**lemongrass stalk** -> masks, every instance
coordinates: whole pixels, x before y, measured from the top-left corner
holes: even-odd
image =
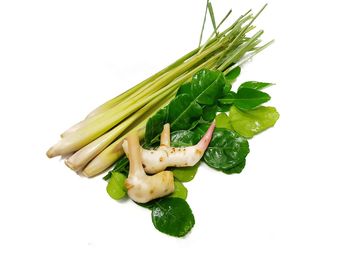
[[[134,122],[138,121],[142,121],[147,119],[157,111],[159,107],[164,107],[175,95],[174,91],[167,99],[165,98],[167,94],[159,96],[155,99],[154,103],[158,103],[154,106],[153,102],[148,104],[139,110],[134,114],[120,124],[115,127],[114,128],[98,138],[82,148],[71,156],[65,161],[66,165],[73,170],[78,171],[85,167],[89,162],[109,145],[120,135],[131,126]],[[164,103],[160,101],[166,99]],[[160,106],[158,105],[161,102]]]
[[[194,55],[198,50],[198,48],[190,52],[161,71],[132,88],[133,92],[129,97],[124,96],[127,92],[111,100],[100,106],[100,110],[96,111],[92,114],[90,114],[88,119],[97,115],[103,118],[100,113],[102,113],[110,109],[119,103],[118,107],[122,107],[119,110],[121,111],[130,106],[125,102],[127,97],[129,102],[130,97],[134,99],[134,101],[144,97],[150,93],[155,91],[153,87],[161,87],[161,85],[164,85],[174,78],[183,71],[190,67],[194,64],[199,61],[209,53],[213,52],[223,46],[225,44],[217,40],[219,38],[213,39],[210,37],[204,45],[200,49],[198,53],[194,57]],[[250,19],[251,19],[250,10],[241,16],[227,29],[217,36],[221,38],[225,38],[227,33],[231,30],[235,30],[235,28]],[[73,133],[85,126],[88,126],[90,122],[86,120],[84,120],[73,126],[63,133],[60,137],[64,137],[70,133]],[[226,16],[222,20],[219,24],[217,28],[219,28],[223,22],[227,19],[231,12],[231,9]],[[210,50],[200,56],[204,48],[209,48],[209,45],[212,45]],[[185,64],[180,68],[176,68],[176,66],[181,64]],[[219,43],[217,43],[221,45],[215,45],[216,40]],[[123,102],[120,98],[124,98]],[[240,27],[236,29],[239,30]],[[188,63],[183,63],[186,61]]]
[[[255,49],[255,50],[246,56],[244,57],[239,61],[230,67],[229,67],[224,70],[224,74],[226,74],[235,68],[242,65],[243,64],[249,60],[254,56],[265,49],[266,48],[271,45],[274,41],[275,40],[272,40],[270,41],[264,45]]]
[[[188,70],[194,66],[199,63],[205,58],[214,53],[224,45],[224,43],[219,43],[208,47],[205,51],[200,54],[195,55],[189,60],[183,63],[183,64],[167,73],[161,78],[152,83],[147,84],[147,85],[141,88],[142,92],[135,96],[106,111],[102,114],[97,115],[87,119],[75,125],[63,133],[61,136],[64,139],[81,131],[88,129],[92,126],[95,126],[95,123],[99,123],[105,119],[107,115],[111,112],[124,112],[130,109],[130,105],[139,102],[140,100],[142,101],[153,93],[158,91],[168,84],[174,79],[180,76]],[[113,124],[116,125],[117,123]]]
[[[249,21],[249,23],[245,26],[242,28],[240,28],[243,23],[238,23],[239,28],[238,30],[239,32],[234,38],[229,45],[226,52],[223,53],[219,61],[225,56],[227,55],[227,54],[237,43],[247,32],[251,26],[252,24],[262,12],[266,7],[267,5],[266,3],[259,11],[256,15],[252,17],[250,21],[249,20],[249,16],[247,16],[247,21]],[[242,21],[246,22],[243,18]],[[233,30],[231,33],[234,32]]]
[[[75,132],[74,134],[69,135],[58,144],[51,148],[48,152],[48,156],[52,156],[69,153],[82,147],[98,137],[137,110],[146,104],[155,97],[159,95],[167,89],[163,87],[151,95],[151,98],[143,98],[139,101],[138,101],[133,105],[133,100],[129,100],[126,105],[126,101],[123,106],[129,106],[123,114],[118,114],[121,108],[115,107],[105,112],[105,113],[87,120],[89,124]],[[194,55],[192,58],[181,65],[172,72],[166,74],[168,78],[161,78],[156,82],[160,85],[154,87],[157,88],[161,87],[167,83],[167,81],[177,78],[179,78],[184,71],[200,62],[202,58],[208,59],[206,56],[210,54],[214,56],[217,61],[217,54],[222,55],[221,53],[225,53],[225,46],[233,43],[229,43],[226,34],[227,32],[230,37],[232,32],[226,30],[219,35],[223,37],[217,41],[217,39],[213,40],[216,41],[202,53]],[[238,39],[238,35],[244,35],[238,30],[238,34],[234,39]],[[196,69],[202,68],[205,63],[196,67]],[[250,27],[244,27],[243,31]],[[244,16],[241,21],[247,18]],[[234,24],[237,24],[237,20]],[[232,30],[236,28],[233,27]]]
[[[87,115],[87,118],[94,116],[109,109],[113,107],[126,98],[127,98],[141,87],[151,82],[152,82],[170,70],[178,66],[198,52],[199,48],[196,48],[186,54],[177,60],[158,72],[150,77],[139,83],[130,89],[112,99],[109,100],[95,109]]]
[[[95,176],[109,168],[112,165],[124,154],[120,152],[120,143],[122,142],[122,138],[116,141],[110,145],[103,151],[98,155],[87,165],[83,171],[83,174],[89,177]],[[170,84],[169,85],[173,86],[177,86],[189,80],[195,72],[199,70],[198,68],[195,68]],[[209,59],[202,68],[210,68],[214,66],[216,61],[220,54],[217,55]]]
[[[95,116],[99,115],[121,103],[128,99],[132,98],[141,93],[144,89],[144,87],[148,88],[153,82],[162,76],[167,73],[181,64],[198,52],[198,47],[185,55],[165,68],[143,81],[123,93],[108,101],[103,104],[95,109],[87,115],[86,119],[75,124],[68,129],[59,136],[64,137],[71,133],[73,133],[80,129],[85,123],[85,120]]]
[[[229,59],[225,59],[225,60],[218,69],[219,70],[221,71],[227,67],[231,64],[237,62],[247,51],[251,49],[250,45],[256,41],[263,33],[263,32],[264,31],[260,30],[251,38],[246,42],[234,49]]]
[[[204,29],[206,22],[207,11],[208,11],[209,0],[207,0],[206,4],[205,13],[202,26],[201,31],[199,42],[198,49],[200,46],[202,41]]]
[[[216,23],[214,12],[211,2],[209,2],[208,7],[209,12],[210,16],[214,31],[216,35],[217,37],[218,35],[218,33]]]
[[[140,88],[151,82],[152,82],[170,70],[175,68],[183,63],[197,53],[202,53],[198,51],[200,47],[198,47],[185,55],[168,66],[150,77],[136,85],[130,89],[125,92],[106,102],[100,106],[98,107],[87,115],[87,118],[94,116],[111,108],[131,95]],[[217,30],[224,21],[225,21],[232,11],[231,9],[228,13],[220,23],[217,28]],[[207,41],[206,46],[212,43],[216,39],[208,39],[211,41]],[[220,34],[217,36],[221,36],[224,34]]]
[[[210,41],[211,41],[215,34],[215,31],[212,32],[212,33],[205,43],[203,44],[198,52],[199,53],[201,53],[206,47]],[[221,21],[218,25],[216,29],[217,31],[220,27],[229,16],[232,12],[232,10],[229,10],[229,11]]]
[[[120,112],[118,108],[109,110],[104,114],[104,118],[94,124],[84,128],[86,129],[79,130],[62,138],[60,142],[50,148],[47,153],[47,156],[51,158],[60,155],[64,155],[69,154],[76,151],[80,149],[103,134],[110,129],[143,106],[162,94],[163,93],[170,94],[175,88],[167,90],[163,88],[150,96],[141,101],[139,101],[132,105],[127,109]]]
[[[132,132],[137,131],[140,140],[144,139],[147,120],[145,120],[136,127],[120,138],[108,147],[88,164],[82,172],[82,175],[89,177],[93,177],[99,174],[107,169],[114,164],[116,160],[117,160],[124,155],[124,150],[123,152],[122,144],[125,138]]]

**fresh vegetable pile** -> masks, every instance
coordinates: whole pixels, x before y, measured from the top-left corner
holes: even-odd
[[[248,33],[256,28],[252,24],[265,6],[254,17],[250,11],[240,17],[224,31],[219,34],[218,29],[231,13],[231,10],[217,26],[211,2],[207,2],[206,13],[209,12],[214,29],[213,33],[205,43],[164,69],[120,95],[102,105],[89,114],[86,118],[63,133],[60,141],[46,152],[49,157],[71,154],[66,160],[67,166],[85,176],[90,177],[100,174],[114,164],[114,168],[103,178],[108,181],[107,192],[114,199],[119,200],[128,196],[138,204],[152,210],[152,222],[160,232],[179,237],[186,235],[194,225],[195,220],[190,207],[186,202],[187,190],[183,183],[193,180],[201,162],[205,162],[208,166],[227,174],[240,173],[245,166],[249,148],[248,139],[274,125],[280,116],[274,107],[261,106],[270,100],[270,96],[262,90],[273,84],[254,81],[244,82],[233,92],[232,87],[241,71],[240,65],[268,46],[272,42],[259,46],[263,30],[249,36]]]

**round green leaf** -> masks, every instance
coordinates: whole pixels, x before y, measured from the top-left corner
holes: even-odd
[[[248,141],[237,133],[233,131],[226,129],[218,128],[214,131],[212,139],[207,150],[204,155],[204,161],[211,167],[218,170],[223,171],[228,170],[236,166],[244,161],[246,157],[249,152],[249,148]]]
[[[180,198],[176,198],[170,197],[159,200],[152,208],[152,221],[156,229],[163,233],[173,236],[177,237],[181,237],[187,234],[191,230],[195,223],[195,220],[191,209],[187,202]]]

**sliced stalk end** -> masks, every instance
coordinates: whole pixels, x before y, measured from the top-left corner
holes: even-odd
[[[50,147],[48,151],[46,153],[47,157],[50,158],[51,158],[61,155],[58,151],[57,151],[55,146],[51,146],[53,147]]]

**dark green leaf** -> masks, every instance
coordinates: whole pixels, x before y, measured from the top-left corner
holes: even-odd
[[[231,105],[233,104],[236,97],[237,96],[235,92],[231,91],[229,92],[225,95],[225,97],[218,99],[219,102],[224,105]]]
[[[155,142],[162,131],[164,123],[170,123],[171,129],[173,131],[182,130],[186,130],[190,128],[193,122],[198,120],[202,114],[202,110],[201,106],[193,101],[190,95],[186,94],[181,94],[171,101],[170,104],[158,112],[148,120],[146,127],[145,140],[146,144],[151,144]]]
[[[224,173],[229,174],[237,173],[241,173],[245,166],[246,162],[246,160],[244,160],[244,161],[237,165],[231,168],[224,170],[223,171]]]
[[[152,209],[152,221],[156,229],[163,233],[173,236],[177,237],[181,237],[187,234],[191,230],[195,223],[195,220],[191,209],[185,200],[179,198],[175,198],[169,197],[160,200],[156,202]]]
[[[224,92],[223,96],[224,96],[231,91],[232,87],[232,85],[226,81],[226,83],[224,87]]]
[[[195,127],[202,116],[202,109],[201,105],[215,105],[217,101],[223,94],[226,82],[222,72],[203,69],[194,75],[191,82],[191,87],[187,84],[182,85],[177,97],[170,102],[168,106],[159,111],[149,119],[146,126],[145,141],[146,145],[151,145],[157,141],[165,123],[170,123],[171,129],[172,131],[181,130],[187,130]],[[212,117],[212,110],[211,112],[209,117]]]
[[[270,100],[271,97],[268,94],[261,91],[254,89],[246,88],[243,88],[239,89],[233,100],[233,104],[240,109],[245,110],[249,110],[253,109]]]
[[[197,172],[200,162],[199,162],[193,166],[189,167],[181,167],[172,169],[173,174],[175,178],[182,182],[188,182],[192,180],[195,176]]]
[[[193,76],[192,81],[191,92],[193,100],[200,104],[207,105],[211,105],[216,104],[217,99],[221,97],[224,93],[225,82],[225,78],[222,72],[204,69],[201,70]]]
[[[236,67],[230,71],[225,75],[226,81],[231,84],[233,83],[240,74],[241,73],[241,69],[238,65],[238,67]]]
[[[202,114],[202,108],[197,103],[193,102],[192,98],[187,94],[181,94],[169,103],[168,121],[166,122],[170,123],[171,129],[172,131],[181,130],[186,130],[191,127],[192,122],[198,120]]]
[[[197,144],[201,138],[200,137],[200,136],[192,131],[188,130],[182,130],[178,131],[175,131],[171,133],[171,146],[175,147],[190,146]]]
[[[279,117],[279,113],[277,112],[276,108],[272,107],[266,107],[262,106],[256,109],[248,111],[242,111],[233,106],[232,106],[230,110],[229,119],[230,117],[232,127],[236,131],[241,135],[247,138],[250,138],[259,133],[275,125]]]
[[[226,129],[220,128],[216,128],[209,146],[204,155],[204,161],[211,167],[218,170],[223,171],[230,169],[236,166],[244,161],[246,157],[249,152],[249,148],[248,141],[237,133],[233,131]]]
[[[243,88],[247,88],[259,90],[263,89],[272,85],[274,84],[270,83],[262,82],[253,81],[243,82],[239,87],[238,90]]]
[[[228,112],[230,109],[231,105],[226,105],[219,103],[218,104],[218,112]]]
[[[182,84],[178,90],[176,96],[178,96],[182,94],[191,94],[191,82],[187,82],[187,83]]]
[[[163,125],[167,123],[168,113],[168,105],[160,110],[148,120],[146,125],[145,142],[146,144],[150,144],[159,136],[163,129]]]
[[[207,105],[203,107],[203,112],[202,117],[205,121],[209,121],[210,122],[214,120],[217,112],[218,111],[218,107],[217,105],[209,106]]]

